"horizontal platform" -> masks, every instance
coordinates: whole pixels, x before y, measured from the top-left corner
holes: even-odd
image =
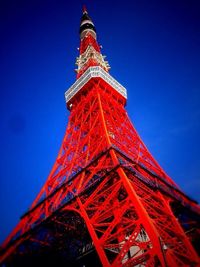
[[[94,66],[96,67],[91,67],[87,69],[85,73],[78,79],[76,81],[65,93],[66,104],[67,103],[83,88],[83,87],[90,79],[95,78],[100,78],[102,79],[107,83],[115,90],[126,99],[127,99],[127,90],[110,75],[100,67],[98,66]]]

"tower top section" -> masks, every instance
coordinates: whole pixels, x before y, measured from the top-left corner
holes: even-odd
[[[80,23],[80,28],[79,32],[80,36],[80,46],[79,50],[80,54],[78,58],[77,56],[76,63],[77,67],[78,66],[76,70],[77,74],[77,78],[78,78],[90,67],[99,66],[104,70],[107,72],[109,71],[110,67],[107,61],[105,61],[105,57],[101,53],[101,46],[98,44],[97,39],[96,29],[94,24],[87,11],[85,5],[83,8],[83,12]]]
[[[108,73],[110,68],[110,67],[107,61],[105,61],[105,57],[101,53],[101,47],[97,41],[97,37],[96,30],[95,26],[92,20],[88,14],[86,7],[84,5],[82,15],[80,23],[80,28],[79,32],[80,36],[80,40],[79,55],[76,60],[77,70],[76,68],[77,75],[77,79],[75,83],[66,91],[65,95],[67,106],[69,110],[76,106],[76,103],[80,101],[81,97],[84,93],[85,97],[89,91],[94,89],[98,85],[99,90],[101,89],[105,90],[116,99],[121,103],[125,105],[127,97],[126,89],[119,83]]]
[[[81,19],[80,28],[80,35],[81,41],[86,35],[86,34],[90,33],[93,37],[95,40],[96,38],[96,30],[94,25],[90,17],[89,16],[85,6],[83,6],[83,14]]]

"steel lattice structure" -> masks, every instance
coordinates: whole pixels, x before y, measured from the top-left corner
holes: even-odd
[[[89,266],[120,267],[167,266],[171,267],[182,266],[199,266],[198,246],[200,237],[199,222],[200,209],[197,203],[184,194],[153,158],[134,128],[125,109],[127,95],[126,89],[115,80],[108,72],[110,67],[102,55],[96,39],[96,28],[84,7],[80,30],[80,54],[77,60],[77,80],[65,94],[67,106],[70,111],[69,122],[63,142],[56,161],[46,182],[27,213],[22,216],[19,223],[3,244],[0,257],[2,266],[34,266],[38,265],[51,266]]]

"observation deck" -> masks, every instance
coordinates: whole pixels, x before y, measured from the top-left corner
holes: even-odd
[[[104,71],[101,67],[97,66],[93,66],[95,67],[90,67],[86,70],[84,74],[82,74],[80,78],[76,80],[76,82],[65,92],[65,96],[66,102],[68,109],[70,109],[70,105],[72,105],[73,100],[76,95],[80,93],[80,92],[89,82],[91,80],[95,78],[100,78],[100,80],[102,80],[118,94],[124,99],[124,102],[126,102],[127,96],[127,91],[125,87],[124,87],[111,76],[108,72]]]

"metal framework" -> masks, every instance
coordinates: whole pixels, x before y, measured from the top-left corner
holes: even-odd
[[[148,267],[166,266],[170,267],[183,266],[199,266],[198,246],[200,237],[199,224],[200,209],[197,203],[184,194],[171,178],[164,171],[151,155],[134,128],[124,107],[126,103],[126,89],[110,76],[99,62],[99,58],[89,54],[85,64],[81,61],[76,83],[65,93],[67,105],[70,111],[69,122],[62,145],[55,163],[46,182],[30,208],[21,218],[19,223],[2,245],[0,260],[2,266],[35,266],[41,264],[45,266],[94,266],[93,260],[97,260],[95,266],[111,267]],[[80,58],[88,46],[92,46],[99,54],[99,46],[96,40],[96,31],[85,8],[81,22],[81,35]]]

